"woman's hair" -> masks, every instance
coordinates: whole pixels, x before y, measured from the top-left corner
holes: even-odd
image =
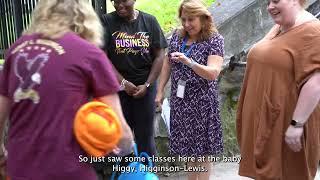
[[[200,39],[201,41],[209,39],[214,33],[218,32],[218,31],[214,24],[213,19],[210,12],[208,10],[204,4],[201,0],[183,0],[178,10],[178,15],[180,19],[182,15],[182,10],[188,16],[196,16],[200,17],[201,23]],[[187,33],[182,27],[180,30],[180,36],[184,37]]]
[[[31,23],[28,29],[23,33],[26,34],[39,33],[45,37],[54,39],[60,37],[67,32],[72,31],[74,32],[84,39],[98,46],[103,46],[103,28],[98,17],[93,8],[90,4],[88,0],[40,0],[34,10],[32,17]]]
[[[303,7],[305,6],[306,2],[306,0],[299,0],[300,5]]]

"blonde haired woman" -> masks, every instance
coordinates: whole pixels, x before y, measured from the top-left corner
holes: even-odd
[[[223,152],[222,130],[219,112],[217,78],[220,72],[223,60],[224,50],[224,40],[215,27],[211,15],[202,2],[198,0],[184,0],[181,4],[179,10],[179,17],[183,26],[173,34],[169,47],[168,56],[165,58],[160,77],[160,81],[155,101],[160,105],[163,99],[164,88],[171,74],[171,89],[170,104],[171,110],[170,119],[170,138],[169,151],[171,155],[188,156],[195,156],[196,162],[188,162],[188,166],[202,167],[199,171],[189,173],[189,180],[198,180],[210,179],[211,163],[207,161],[202,161],[200,157],[219,154]]]
[[[11,180],[45,180],[67,179],[72,180],[85,180],[98,179],[91,165],[82,158],[86,155],[77,142],[73,134],[73,121],[76,112],[82,104],[86,103],[92,96],[112,106],[120,118],[125,132],[119,147],[124,154],[131,147],[132,135],[130,130],[123,117],[117,93],[119,89],[119,85],[113,72],[112,67],[105,55],[97,46],[102,45],[102,27],[97,16],[87,0],[40,0],[37,5],[33,14],[32,22],[28,30],[10,47],[5,56],[5,64],[0,79],[0,129],[2,133],[5,119],[9,116],[9,136],[7,148],[8,152],[7,163],[7,173]]]

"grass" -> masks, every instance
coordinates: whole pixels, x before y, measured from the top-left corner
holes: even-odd
[[[178,8],[180,4],[180,0],[137,0],[135,5],[135,9],[136,8],[147,13],[154,15],[157,19],[164,33],[167,33],[171,31],[176,28],[179,24],[178,13]],[[114,7],[109,0],[107,2],[107,8],[108,12],[110,12],[114,11]],[[216,0],[203,0],[208,7]]]
[[[239,150],[237,141],[236,136],[236,111],[237,107],[236,103],[232,100],[231,96],[229,95],[222,106],[221,113],[221,117],[223,129],[224,149],[224,155],[229,156],[235,155],[239,154]]]

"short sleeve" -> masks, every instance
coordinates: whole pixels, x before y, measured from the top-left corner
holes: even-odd
[[[317,33],[314,32],[309,34],[304,34],[304,42],[302,46],[301,45],[302,49],[299,50],[299,56],[294,57],[294,66],[295,80],[299,89],[301,89],[304,83],[310,78],[313,73],[320,70],[320,25],[317,27],[319,27]]]
[[[152,35],[153,35],[152,39],[152,43],[155,48],[166,48],[168,45],[166,39],[160,26],[156,18],[152,16],[152,18],[151,18],[153,26],[152,31],[153,29]]]
[[[209,51],[209,55],[217,55],[223,57],[224,57],[224,38],[219,34],[215,34],[214,36],[209,39],[209,44],[210,48]]]
[[[114,71],[110,61],[105,54],[100,49],[96,48],[94,49],[89,51],[87,59],[88,70],[87,70],[89,78],[90,85],[91,87],[90,88],[92,92],[94,97],[99,97],[111,94],[116,93],[119,91],[120,86],[118,82]]]

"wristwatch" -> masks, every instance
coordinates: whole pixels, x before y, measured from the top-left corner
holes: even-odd
[[[150,85],[150,83],[146,82],[143,84],[148,88]]]
[[[296,128],[299,128],[304,126],[304,124],[295,120],[291,120],[291,123],[290,124]]]

